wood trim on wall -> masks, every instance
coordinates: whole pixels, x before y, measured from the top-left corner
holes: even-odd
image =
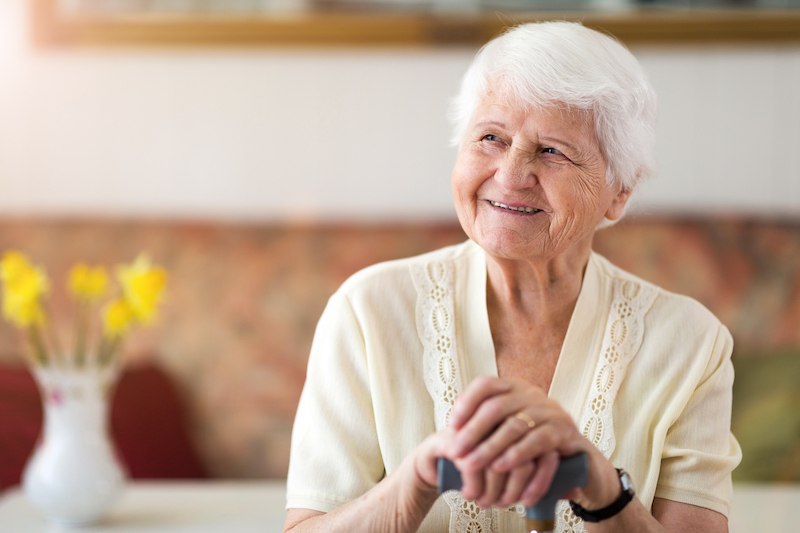
[[[33,41],[40,48],[65,47],[197,46],[418,46],[481,45],[508,25],[539,20],[579,20],[588,26],[611,34],[628,44],[652,43],[667,44],[782,42],[800,42],[800,10],[771,11],[749,10],[726,11],[640,10],[607,14],[589,13],[529,14],[504,17],[494,14],[458,16],[312,13],[240,16],[202,15],[131,15],[103,18],[60,16],[55,9],[55,0],[30,0]]]

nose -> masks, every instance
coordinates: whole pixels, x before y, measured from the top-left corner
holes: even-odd
[[[503,187],[508,190],[516,190],[528,188],[535,186],[538,182],[537,171],[538,165],[536,160],[518,150],[510,149],[499,162],[495,172],[495,180]]]

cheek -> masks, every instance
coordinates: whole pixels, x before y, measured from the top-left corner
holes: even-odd
[[[573,176],[563,180],[564,187],[558,187],[550,196],[553,202],[560,204],[562,213],[572,218],[577,217],[594,217],[595,212],[601,210],[605,212],[604,206],[608,199],[607,188],[604,177],[590,176]]]
[[[457,204],[469,203],[474,201],[475,194],[480,183],[478,175],[475,171],[476,166],[464,158],[459,157],[454,168],[451,180],[452,192]]]
[[[576,203],[584,211],[590,210],[601,203],[602,199],[602,188],[593,182],[584,181],[576,184],[576,189],[574,192]]]

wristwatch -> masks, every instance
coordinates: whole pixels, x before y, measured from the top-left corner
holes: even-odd
[[[628,473],[621,469],[616,469],[618,474],[622,490],[618,498],[608,506],[598,510],[586,510],[574,501],[569,502],[574,514],[586,522],[596,523],[614,516],[620,512],[635,496],[635,491],[632,482]]]

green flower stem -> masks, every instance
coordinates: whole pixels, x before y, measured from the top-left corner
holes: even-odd
[[[38,326],[34,324],[28,328],[29,337],[33,348],[32,352],[34,361],[36,364],[43,367],[49,365],[49,360],[43,340]]]
[[[75,352],[75,363],[78,368],[84,367],[86,360],[86,342],[88,323],[89,306],[87,300],[81,298],[77,306]]]
[[[46,338],[41,338],[42,345],[45,346],[45,341],[47,341],[53,352],[63,363],[66,356],[59,341],[59,338],[51,321],[45,321],[46,326],[44,332],[46,334]]]
[[[116,335],[110,339],[104,337],[100,345],[98,353],[98,366],[107,366],[111,361],[121,343],[122,338],[121,335]]]

